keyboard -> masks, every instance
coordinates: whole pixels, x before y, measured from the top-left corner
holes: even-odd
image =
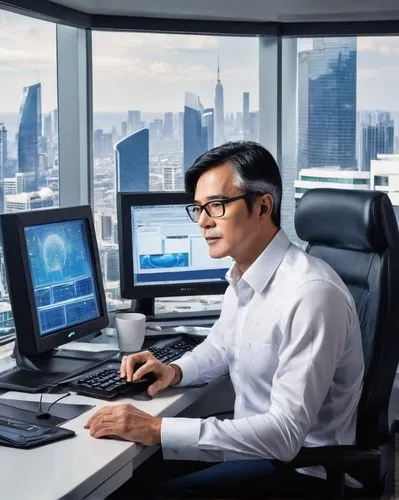
[[[79,394],[109,400],[121,396],[129,394],[136,394],[144,391],[155,381],[155,377],[151,374],[140,379],[141,380],[128,382],[120,377],[120,362],[109,362],[101,368],[87,374],[73,381],[69,384],[70,388]]]
[[[104,365],[99,369],[90,372],[74,380],[70,384],[70,389],[80,394],[109,400],[121,396],[131,394],[136,394],[144,391],[153,383],[155,379],[153,374],[149,374],[136,381],[128,382],[120,377],[120,362],[112,361]],[[151,346],[148,350],[158,359],[164,363],[170,363],[180,358],[186,352],[190,351],[204,340],[204,336],[188,335],[163,346]]]
[[[168,343],[167,345],[161,346],[151,346],[148,350],[159,360],[164,363],[171,363],[176,360],[180,358],[184,354],[192,350],[204,340],[206,336],[194,335],[184,335],[182,338]]]

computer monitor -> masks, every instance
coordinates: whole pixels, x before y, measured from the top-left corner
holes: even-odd
[[[109,325],[97,245],[91,209],[88,205],[76,207],[38,210],[0,215],[0,221],[10,300],[14,318],[18,347],[20,354],[34,356],[50,351],[56,347],[95,332]]]
[[[148,192],[144,193],[118,193],[118,226],[120,257],[120,284],[122,297],[130,299],[139,299],[148,306],[149,300],[156,297],[223,294],[227,286],[225,275],[232,262],[230,257],[214,259],[209,256],[207,244],[201,233],[199,225],[192,222],[186,212],[185,206],[193,201],[183,192]],[[147,309],[142,312],[152,312]]]

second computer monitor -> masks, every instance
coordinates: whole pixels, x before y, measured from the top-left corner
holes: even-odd
[[[22,354],[29,355],[42,354],[60,345],[80,338],[109,325],[101,273],[100,263],[91,209],[87,205],[78,207],[62,208],[5,214],[0,216],[0,221],[10,297],[14,318],[19,349]]]
[[[146,193],[118,193],[118,224],[120,256],[121,296],[130,299],[143,299],[170,296],[219,294],[224,292],[227,286],[225,275],[232,262],[231,258],[212,259],[209,255],[207,244],[201,233],[199,225],[191,221],[186,212],[185,207],[191,201],[185,193],[173,193],[150,192]]]

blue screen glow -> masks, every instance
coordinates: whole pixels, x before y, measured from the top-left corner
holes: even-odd
[[[92,261],[85,228],[85,223],[82,219],[48,224],[24,227],[30,268],[40,331],[40,335],[46,335],[99,317],[99,309]]]

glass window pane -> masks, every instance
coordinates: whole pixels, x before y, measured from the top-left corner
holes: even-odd
[[[294,205],[308,189],[322,187],[349,189],[376,189],[387,192],[394,206],[395,211],[399,216],[399,134],[397,129],[399,117],[399,96],[397,90],[399,82],[399,37],[379,37],[344,37],[304,39],[297,39],[297,79],[296,83],[297,103],[296,115],[297,119],[297,139],[295,145],[287,139],[283,144],[283,168],[290,192],[296,199],[285,205],[287,211],[283,216],[288,234],[295,241],[299,241],[290,222],[293,218]],[[290,148],[295,149],[295,154],[290,154]]]
[[[115,197],[117,191],[158,191],[183,190],[184,172],[200,154],[213,147],[229,140],[249,139],[258,140],[258,39],[254,37],[230,37],[137,33],[115,33],[93,32],[93,106],[94,206],[105,286],[109,302],[120,308],[122,304],[119,293],[118,255]],[[182,297],[178,305],[176,298],[158,300],[158,310],[187,310],[220,307],[220,297]]]
[[[0,80],[1,84],[0,101],[0,212],[3,213],[57,206],[59,201],[57,84],[56,61],[56,25],[51,23],[0,10]],[[13,323],[7,288],[4,258],[0,247],[0,340],[13,331]]]

